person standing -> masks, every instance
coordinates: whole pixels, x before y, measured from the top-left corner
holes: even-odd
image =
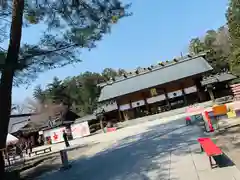
[[[21,144],[16,144],[15,146],[16,150],[15,148],[16,152],[16,155],[19,155],[21,159],[22,157],[23,159],[22,149],[21,148]]]
[[[67,133],[66,134],[65,130],[63,130],[63,137],[65,144],[66,147],[69,147],[70,145],[68,140]]]
[[[191,118],[192,117],[188,116],[184,119],[186,120],[186,125],[191,125]]]
[[[27,149],[29,150],[28,154],[30,155],[28,156],[31,156],[32,150],[32,143],[31,139],[29,139],[27,145]]]

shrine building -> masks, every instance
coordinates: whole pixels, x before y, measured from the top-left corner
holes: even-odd
[[[207,101],[222,96],[220,92],[224,92],[224,95],[229,95],[230,93],[227,82],[235,77],[231,74],[225,73],[218,76],[203,78],[203,77],[211,72],[213,68],[210,65],[206,60],[204,55],[192,56],[188,55],[188,56],[179,58],[169,62],[162,62],[154,66],[149,67],[136,70],[136,71],[125,74],[123,76],[112,79],[110,81],[97,85],[102,89],[98,101],[99,107],[97,111],[103,114],[108,121],[114,119],[118,121],[122,121],[136,118],[152,114],[154,114],[179,108],[192,104]]]

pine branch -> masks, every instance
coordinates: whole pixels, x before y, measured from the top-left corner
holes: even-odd
[[[40,56],[48,55],[52,53],[68,49],[68,48],[78,46],[78,44],[71,44],[60,48],[48,51],[41,52],[31,55],[24,56],[24,57],[19,59],[20,63],[22,61],[26,61],[26,60]]]

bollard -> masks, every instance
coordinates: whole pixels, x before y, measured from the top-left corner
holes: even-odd
[[[66,169],[70,168],[70,165],[68,159],[67,150],[61,150],[60,152],[62,164],[62,169]]]

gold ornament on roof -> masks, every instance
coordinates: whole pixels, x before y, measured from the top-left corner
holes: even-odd
[[[151,89],[150,90],[151,96],[157,96],[158,95],[156,89],[157,88],[153,88]]]

